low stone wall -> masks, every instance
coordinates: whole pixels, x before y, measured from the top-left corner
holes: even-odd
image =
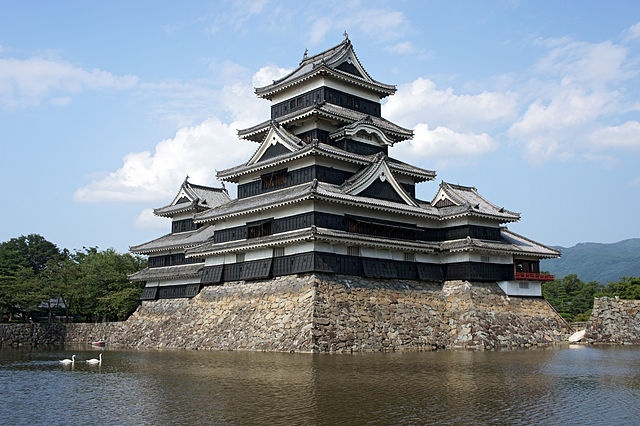
[[[193,299],[145,301],[126,322],[106,324],[69,324],[66,337],[67,342],[84,343],[103,337],[110,345],[122,345],[131,347],[316,352],[386,351],[404,350],[413,351],[443,348],[464,348],[487,349],[544,345],[565,340],[572,331],[545,300],[537,298],[508,298],[496,284],[470,284],[466,282],[450,282],[438,285],[415,281],[393,280],[376,280],[353,277],[306,274],[261,281],[225,283],[221,286],[206,287]]]
[[[31,323],[29,324],[0,324],[0,346],[17,346],[30,345],[34,346],[41,345],[60,345],[64,343],[65,333],[65,326],[62,324],[37,324]]]
[[[591,317],[587,323],[585,337],[586,341],[592,343],[635,344],[640,344],[640,300],[627,300],[605,297],[595,299]]]

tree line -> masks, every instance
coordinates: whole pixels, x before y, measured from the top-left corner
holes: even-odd
[[[554,308],[559,314],[568,320],[574,322],[587,321],[590,317],[593,306],[594,297],[618,297],[622,299],[636,300],[640,298],[640,277],[623,277],[621,280],[604,285],[596,281],[586,283],[580,280],[576,274],[571,274],[554,281],[544,283],[542,289],[543,296]]]
[[[92,322],[125,320],[139,306],[141,293],[145,283],[131,282],[127,276],[146,267],[147,261],[142,257],[129,254],[119,254],[114,249],[100,250],[95,247],[85,248],[71,252],[66,249],[60,249],[40,235],[31,234],[0,243],[0,321],[73,321]]]

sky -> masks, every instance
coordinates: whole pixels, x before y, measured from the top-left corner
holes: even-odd
[[[297,67],[306,49],[312,55],[339,44],[347,33],[363,66],[375,80],[397,86],[397,93],[383,100],[382,116],[414,132],[414,138],[391,147],[390,156],[437,172],[436,180],[417,185],[417,197],[431,201],[441,181],[476,187],[490,202],[521,214],[521,220],[507,227],[545,245],[569,247],[581,242],[609,243],[640,236],[640,1],[459,0],[455,1],[289,0],[159,2],[111,0],[107,2],[25,0],[0,2],[0,178],[2,193],[0,243],[27,234],[39,234],[62,249],[73,251],[93,247],[121,252],[170,232],[170,219],[154,217],[153,209],[170,204],[187,175],[192,183],[219,187],[215,172],[246,162],[258,145],[237,138],[237,131],[269,119],[270,102],[256,97],[253,91]],[[235,197],[235,185],[225,184]]]

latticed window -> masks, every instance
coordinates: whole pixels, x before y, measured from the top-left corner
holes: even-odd
[[[415,260],[415,253],[411,253],[405,252],[404,255],[404,259],[405,261],[414,262]]]
[[[360,256],[360,247],[358,246],[348,246],[347,249],[347,254],[350,256]]]
[[[272,235],[272,227],[273,219],[263,221],[257,222],[258,223],[247,224],[247,238],[256,238],[264,236]]]
[[[274,247],[273,250],[273,257],[283,257],[285,253],[285,248],[283,247]]]
[[[284,169],[269,173],[261,176],[262,189],[264,190],[282,187],[286,185],[287,181],[287,171],[288,170]]]

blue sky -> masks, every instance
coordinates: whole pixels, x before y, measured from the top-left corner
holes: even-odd
[[[175,2],[117,1],[25,1],[0,3],[0,179],[3,191],[1,241],[36,232],[62,248],[73,250],[85,247],[114,248],[120,252],[166,233],[170,227],[168,220],[154,217],[151,210],[169,203],[187,174],[193,183],[219,186],[214,173],[246,161],[257,146],[237,139],[235,131],[268,119],[270,102],[256,98],[252,90],[296,67],[306,48],[312,55],[341,42],[346,29],[365,68],[378,81],[397,85],[397,93],[383,102],[383,116],[416,132],[413,140],[396,145],[390,152],[393,157],[439,172],[436,181],[419,185],[418,197],[431,200],[441,180],[476,187],[490,202],[521,213],[522,219],[508,228],[547,245],[571,246],[580,242],[612,242],[640,236],[640,1],[550,1],[200,1]]]

